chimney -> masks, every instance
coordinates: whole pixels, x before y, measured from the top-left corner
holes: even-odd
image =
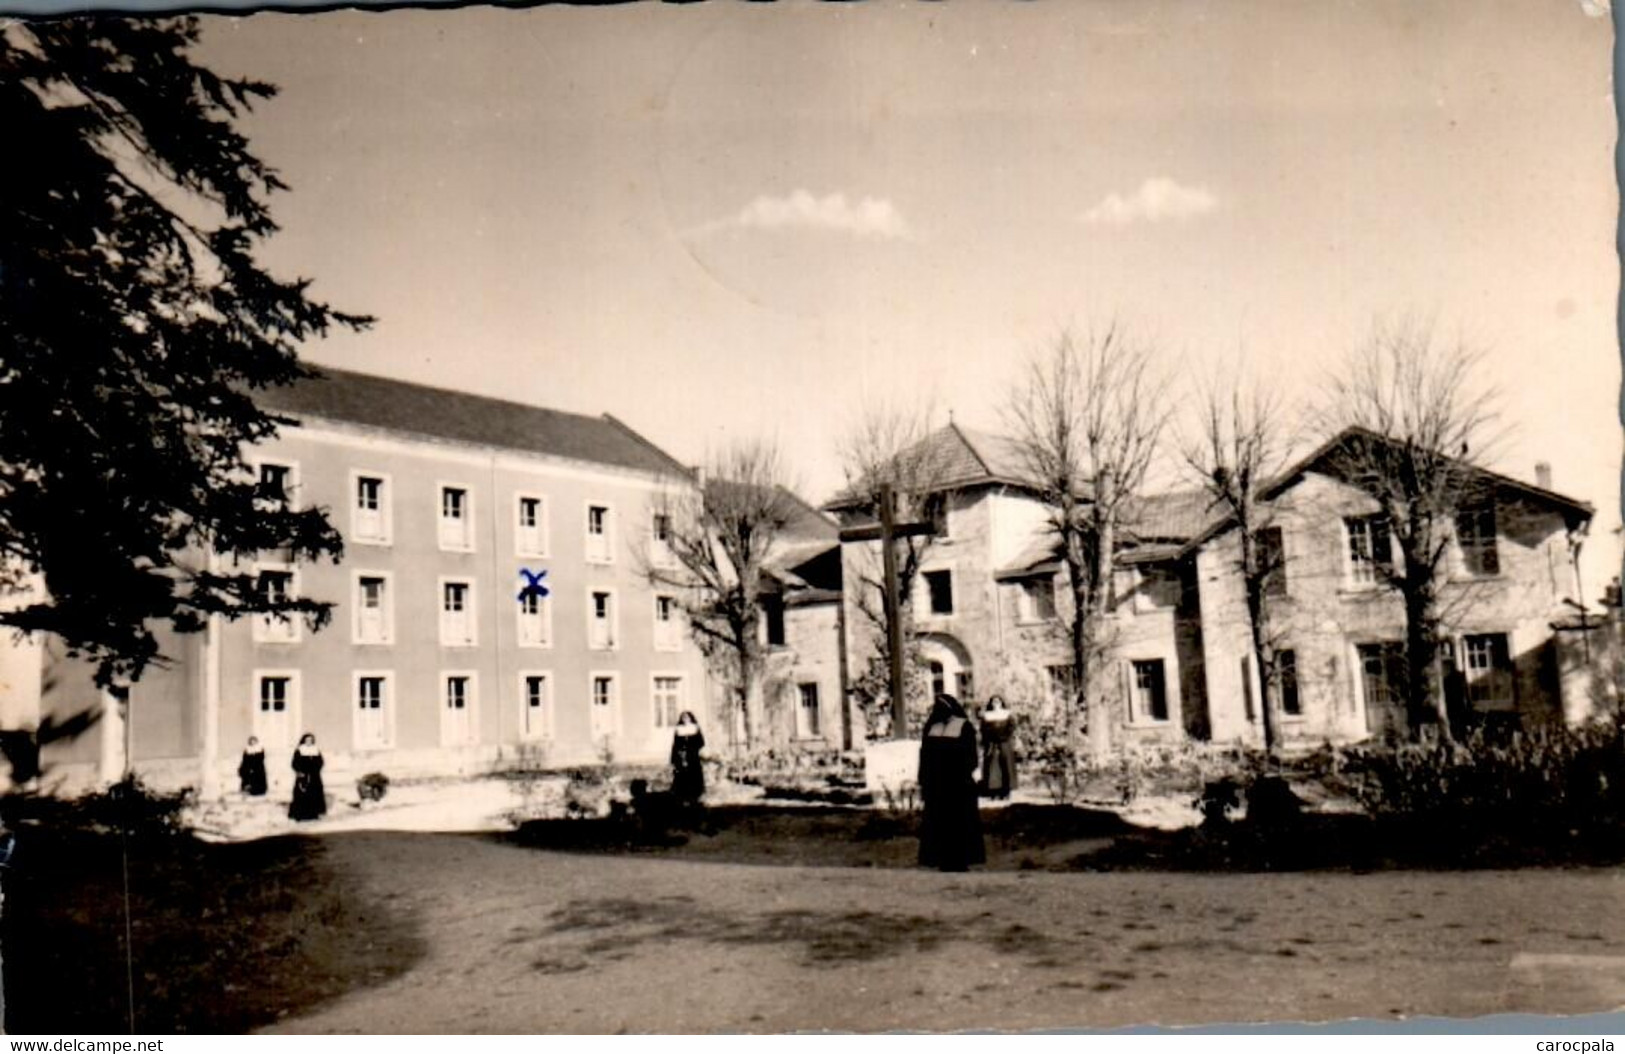
[[[1536,462],[1535,469],[1536,483],[1540,488],[1548,491],[1552,489],[1552,468],[1550,463],[1545,461]]]

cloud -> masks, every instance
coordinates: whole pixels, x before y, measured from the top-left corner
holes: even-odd
[[[1217,197],[1205,188],[1183,186],[1166,177],[1153,177],[1145,180],[1137,190],[1127,197],[1113,192],[1080,216],[1083,223],[1122,226],[1136,221],[1185,220],[1213,211],[1218,205]]]
[[[841,192],[819,197],[804,189],[798,189],[785,196],[757,196],[732,217],[704,225],[702,231],[727,227],[769,230],[804,229],[829,231],[867,238],[895,239],[908,237],[908,227],[900,213],[889,200],[867,197],[851,202]]]

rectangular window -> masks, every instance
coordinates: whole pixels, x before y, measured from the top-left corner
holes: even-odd
[[[529,742],[548,738],[551,719],[551,690],[550,677],[547,673],[525,672],[520,675],[521,713],[521,737]]]
[[[456,486],[441,486],[440,493],[438,541],[441,550],[470,551],[474,548],[474,534],[472,496],[467,488]]]
[[[676,562],[671,546],[672,538],[672,519],[668,512],[656,511],[651,514],[651,532],[650,557],[653,564],[658,567],[670,567]]]
[[[253,639],[259,643],[293,643],[299,639],[299,624],[295,615],[266,612],[255,616],[253,627]],[[262,602],[268,604],[282,604],[293,598],[295,589],[294,572],[282,569],[267,569],[257,572],[256,585]]]
[[[667,728],[676,726],[678,717],[684,708],[681,678],[676,676],[654,676],[652,684],[652,695],[655,724],[657,728]]]
[[[615,734],[618,722],[618,678],[613,673],[591,674],[590,736],[595,743]]]
[[[950,521],[947,495],[938,492],[926,498],[923,508],[924,518],[930,523],[934,540],[950,540]]]
[[[380,573],[364,573],[357,573],[355,581],[355,607],[354,642],[358,644],[387,644],[392,642],[392,606],[387,575]]]
[[[475,716],[476,694],[475,679],[472,673],[450,673],[443,676],[442,711],[442,744],[450,746],[467,745],[477,741],[477,725]]]
[[[539,495],[519,494],[516,499],[516,554],[522,556],[543,556],[547,554],[548,542],[546,523],[546,503]]]
[[[798,735],[803,738],[816,738],[821,736],[821,720],[818,684],[809,682],[798,685],[799,704],[797,714]]]
[[[292,464],[264,461],[257,465],[257,498],[266,505],[272,508],[286,508],[292,503],[294,484],[294,469]]]
[[[1075,698],[1075,680],[1072,665],[1050,665],[1046,670],[1051,701],[1060,704],[1068,704]]]
[[[1370,586],[1386,583],[1393,573],[1392,549],[1388,520],[1380,514],[1346,519],[1345,524],[1348,541],[1348,572],[1350,584],[1354,586]]]
[[[1405,665],[1403,645],[1397,642],[1383,642],[1359,645],[1357,650],[1360,658],[1364,700],[1368,711],[1378,708],[1391,709],[1402,706],[1404,697]]]
[[[525,591],[518,601],[518,641],[521,647],[545,647],[551,645],[551,598],[538,595],[535,591]]]
[[[1259,531],[1256,536],[1256,555],[1259,570],[1263,577],[1264,593],[1269,596],[1287,596],[1287,576],[1283,533],[1280,527],[1268,527]]]
[[[969,707],[974,697],[974,671],[969,669],[961,669],[956,674],[956,691],[957,697],[965,706]]]
[[[678,617],[678,608],[675,598],[669,595],[657,595],[654,599],[654,645],[657,650],[668,651],[680,650],[681,642],[682,624]]]
[[[1283,715],[1289,717],[1302,717],[1302,708],[1298,680],[1295,652],[1289,649],[1276,651],[1276,661],[1278,681],[1278,694]]]
[[[1491,576],[1499,574],[1499,557],[1497,545],[1497,528],[1495,508],[1492,503],[1463,510],[1457,517],[1457,537],[1462,559],[1464,573],[1471,576]]]
[[[1132,663],[1132,719],[1141,722],[1164,722],[1168,720],[1168,713],[1163,660],[1138,660]]]
[[[786,630],[785,607],[782,596],[773,594],[762,597],[763,616],[765,623],[766,642],[770,647],[784,647],[787,641]]]
[[[1053,576],[1027,579],[1020,582],[1019,612],[1022,622],[1039,622],[1053,620],[1056,616],[1055,589]]]
[[[954,604],[951,570],[936,570],[923,573],[929,596],[929,606],[932,614],[941,615],[953,614]]]
[[[388,486],[386,478],[380,475],[356,474],[352,477],[354,481],[354,504],[352,512],[352,538],[363,543],[386,544],[390,541],[391,527],[388,500]]]
[[[1469,700],[1475,707],[1483,709],[1511,709],[1514,705],[1514,677],[1507,636],[1503,634],[1480,634],[1463,637],[1463,648],[1465,663],[1464,671]]]
[[[610,649],[616,647],[615,618],[613,595],[607,591],[594,591],[590,593],[589,614],[589,647],[596,649]]]
[[[388,747],[390,740],[389,688],[391,679],[385,674],[366,673],[357,675],[355,679],[355,694],[356,706],[354,724],[355,747],[360,750],[381,749]]]
[[[473,583],[466,580],[442,580],[441,588],[440,642],[443,646],[454,647],[471,646],[476,643],[475,632],[476,621],[473,600]]]
[[[587,507],[586,559],[593,563],[611,563],[613,558],[613,539],[611,510],[607,505],[593,504]]]
[[[255,671],[253,679],[254,699],[252,730],[268,749],[292,748],[296,743],[299,735],[298,692],[297,674],[290,671]]]

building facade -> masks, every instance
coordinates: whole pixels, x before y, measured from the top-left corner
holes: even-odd
[[[1012,440],[949,424],[905,457],[935,467],[935,536],[923,549],[911,599],[912,625],[933,689],[980,701],[995,693],[1030,713],[1053,708],[1070,695],[1074,670],[1065,631],[1069,597],[1045,506],[1025,478],[1024,461]],[[1115,560],[1111,616],[1101,630],[1103,693],[1113,744],[1167,743],[1191,739],[1261,744],[1263,684],[1253,656],[1235,532],[1200,490],[1146,496],[1128,507]],[[1394,556],[1374,500],[1335,470],[1336,439],[1280,476],[1267,493],[1267,510],[1283,562],[1270,587],[1282,742],[1304,746],[1409,732],[1396,671],[1405,630],[1403,603],[1384,575]],[[1592,515],[1591,506],[1539,485],[1483,471],[1486,498],[1457,517],[1441,597],[1443,683],[1452,711],[1478,721],[1575,721],[1590,712],[1570,685],[1581,642],[1565,620],[1581,597],[1573,562]],[[874,558],[874,542],[844,545],[848,611]],[[874,516],[860,501],[839,497],[827,507],[851,526]],[[863,662],[865,645],[854,638],[852,655]]]
[[[5,673],[24,688],[7,720],[46,728],[94,715],[88,731],[41,744],[44,778],[69,785],[118,774],[125,764],[158,783],[227,786],[241,748],[251,734],[266,745],[274,778],[287,779],[283,759],[304,732],[314,733],[337,778],[374,770],[396,775],[480,772],[507,764],[662,759],[678,712],[705,709],[705,668],[673,599],[650,587],[642,560],[661,560],[659,496],[669,488],[693,486],[688,470],[615,419],[570,414],[340,371],[266,394],[269,408],[297,422],[247,454],[266,500],[324,508],[345,541],[342,561],[294,565],[265,552],[249,567],[264,590],[307,595],[334,603],[332,622],[317,632],[300,622],[260,616],[212,624],[206,633],[161,639],[169,664],[151,669],[132,689],[127,707],[97,691],[84,664],[64,657],[53,641],[29,641],[7,656]]]

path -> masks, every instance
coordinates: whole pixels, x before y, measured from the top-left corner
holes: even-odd
[[[638,856],[577,856],[528,850],[484,837],[349,833],[330,838],[330,858],[420,924],[429,953],[406,976],[277,1027],[287,1032],[677,1032],[1092,1027],[1258,1020],[1334,1020],[1350,1016],[1591,1012],[1625,1006],[1625,874],[1603,871],[1246,875],[996,873],[952,876],[914,871],[711,864]]]

